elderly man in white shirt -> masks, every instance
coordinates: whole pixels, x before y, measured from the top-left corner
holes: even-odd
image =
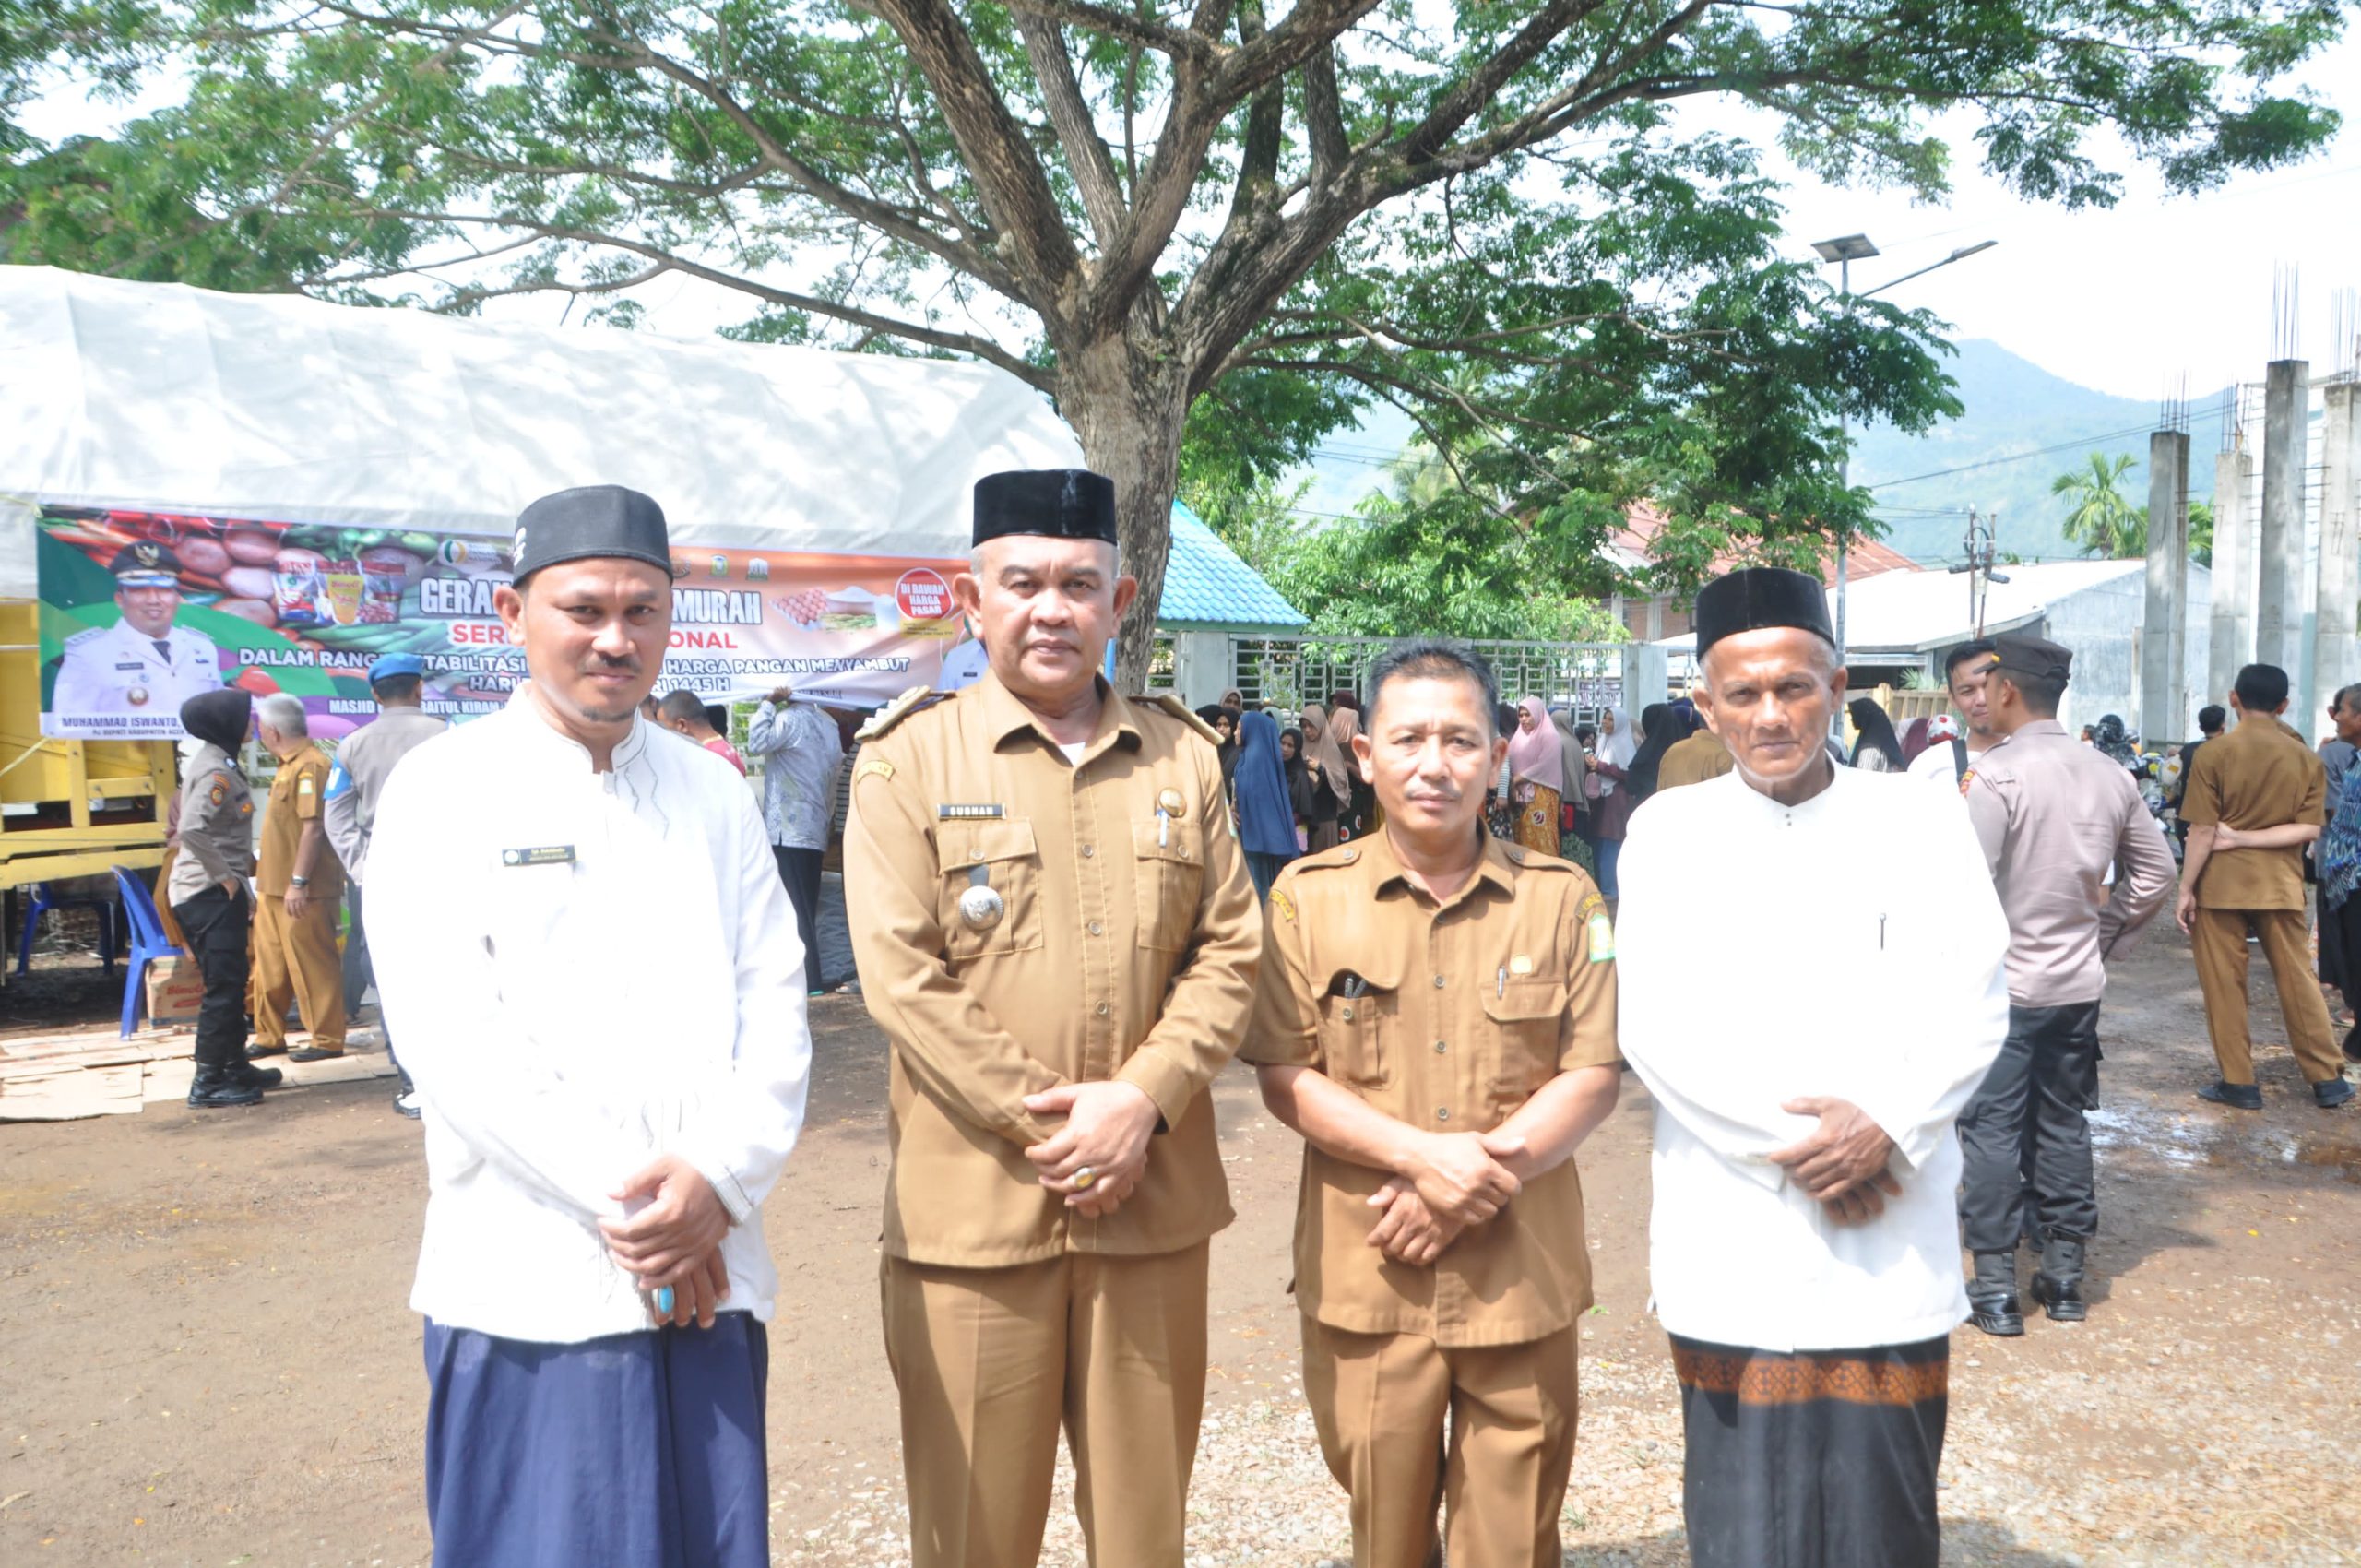
[[[515,580],[495,600],[531,674],[504,711],[419,746],[387,782],[368,854],[371,932],[380,992],[424,1107],[429,1198],[412,1307],[423,1314],[429,1382],[426,1493],[437,1560],[480,1566],[555,1562],[586,1568],[767,1568],[766,1331],[777,1286],[761,1214],[801,1125],[810,1054],[800,948],[762,820],[733,766],[712,752],[671,743],[635,712],[658,674],[670,627],[669,548],[661,512],[646,495],[604,486],[543,498],[519,519]]]
[[[1687,1431],[1685,1507],[1695,1568],[1935,1568],[1940,1551],[1935,1483],[1945,1423],[1950,1334],[1968,1313],[1958,1262],[1955,1119],[1996,1057],[2007,1028],[2006,925],[1966,812],[1920,782],[1833,766],[1820,740],[1845,690],[1821,587],[1802,574],[1757,567],[1715,579],[1697,596],[1694,619],[1706,683],[1698,704],[1738,763],[1731,775],[1652,798],[1633,816],[1619,868],[1620,1046],[1656,1101],[1651,1262],[1655,1311],[1671,1337]],[[1701,963],[1716,1002],[1700,1003]]]

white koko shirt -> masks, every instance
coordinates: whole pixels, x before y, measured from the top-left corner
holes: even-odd
[[[1837,767],[1829,788],[1797,808],[1782,807],[1736,773],[1650,798],[1633,815],[1619,868],[1618,964],[1620,1046],[1656,1101],[1650,1265],[1655,1309],[1666,1330],[1689,1338],[1782,1352],[1904,1344],[1946,1335],[1966,1316],[1954,1201],[1962,1164],[1952,1124],[1995,1058],[2008,1028],[2005,921],[1967,813],[1922,779]],[[1810,1134],[1817,1119],[1782,1111],[1781,1103],[1804,1096],[1844,1098],[1868,1112],[1898,1146],[1889,1167],[1904,1191],[1866,1224],[1840,1226],[1767,1155]]]
[[[649,1326],[634,1277],[610,1258],[595,1220],[623,1212],[612,1193],[658,1153],[679,1153],[709,1179],[734,1220],[722,1246],[730,1287],[725,1307],[771,1318],[777,1280],[763,1233],[761,1208],[801,1128],[811,1051],[801,946],[761,815],[734,766],[701,747],[675,744],[642,719],[616,751],[611,773],[594,773],[587,751],[550,726],[523,685],[504,710],[419,745],[392,775],[375,817],[368,863],[369,937],[390,1032],[422,1099],[430,1194],[412,1308],[441,1324],[516,1339],[567,1343]]]

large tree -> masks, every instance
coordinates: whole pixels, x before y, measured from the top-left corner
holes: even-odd
[[[190,99],[46,173],[13,172],[10,255],[156,277],[207,245],[216,267],[249,253],[309,291],[469,307],[498,292],[550,289],[615,297],[666,274],[696,278],[748,296],[748,336],[981,358],[1048,392],[1119,490],[1127,561],[1145,588],[1122,646],[1127,674],[1143,669],[1181,455],[1245,481],[1292,461],[1372,397],[1402,403],[1446,463],[1471,450],[1501,471],[1453,492],[1510,496],[1516,515],[1595,543],[1631,495],[1656,494],[1706,559],[1733,529],[1777,541],[1860,527],[1860,499],[1835,483],[1840,414],[1916,425],[1950,408],[1927,318],[1844,301],[1773,250],[1770,198],[1743,148],[1671,134],[1669,105],[1739,99],[1779,116],[1785,151],[1817,174],[1941,192],[1952,152],[1926,128],[1946,108],[1973,107],[1982,163],[2025,196],[2079,205],[2114,200],[2110,150],[2152,160],[2179,191],[2308,154],[2331,135],[2334,115],[2279,83],[2341,28],[2338,0],[1300,0],[1282,14],[1264,0],[789,0],[543,5],[528,0],[189,0],[162,7]],[[126,184],[168,217],[161,224],[110,205]]]

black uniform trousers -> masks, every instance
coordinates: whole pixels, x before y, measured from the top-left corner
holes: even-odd
[[[254,913],[252,901],[243,890],[234,897],[215,884],[172,907],[204,984],[194,1046],[194,1059],[200,1069],[224,1069],[247,1062],[246,1003],[249,980],[249,937]]]
[[[2097,1104],[2099,1002],[2048,1007],[2011,1005],[2009,1032],[1987,1076],[1956,1123],[1964,1165],[1960,1204],[1966,1244],[1970,1252],[2013,1252],[2025,1230],[2026,1206],[2032,1203],[2042,1233],[2085,1241],[2095,1233],[2097,1218],[2092,1148],[2085,1113]]]
[[[825,986],[818,947],[820,904],[823,883],[824,850],[773,844],[775,858],[786,888],[804,950],[804,969],[807,991],[816,992]]]

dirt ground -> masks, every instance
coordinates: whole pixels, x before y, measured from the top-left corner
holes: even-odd
[[[0,1126],[0,1556],[5,1564],[418,1564],[429,1559],[418,1465],[424,1408],[418,1323],[405,1306],[424,1196],[417,1128],[391,1114],[382,1083],[278,1093],[260,1110],[196,1114],[172,1104],[97,1122]],[[2086,1325],[2034,1324],[2013,1343],[1958,1333],[1944,1496],[1947,1563],[2053,1568],[2070,1564],[2331,1564],[2361,1562],[2361,1507],[2348,1462],[2360,1440],[2361,1113],[2315,1111],[2285,1051],[2265,976],[2254,987],[2266,1111],[2242,1117],[2189,1097],[2213,1074],[2185,944],[2166,932],[2117,974],[2106,1018],[2096,1305]],[[894,1400],[876,1327],[877,1206],[884,1169],[883,1046],[856,997],[815,1002],[816,1067],[809,1131],[766,1217],[785,1282],[773,1334],[770,1434],[777,1562],[835,1565],[906,1563]],[[1192,1563],[1308,1567],[1346,1550],[1342,1500],[1320,1463],[1297,1385],[1297,1324],[1284,1289],[1297,1150],[1235,1070],[1216,1091],[1240,1221],[1215,1243],[1212,1397],[1193,1500]],[[1584,1438],[1567,1512],[1569,1564],[1679,1564],[1679,1436],[1663,1338],[1645,1312],[1646,1096],[1631,1082],[1622,1107],[1583,1154],[1600,1306],[1585,1323]],[[1082,1562],[1069,1518],[1053,1524],[1045,1563]],[[22,1001],[0,992],[0,1029]]]

